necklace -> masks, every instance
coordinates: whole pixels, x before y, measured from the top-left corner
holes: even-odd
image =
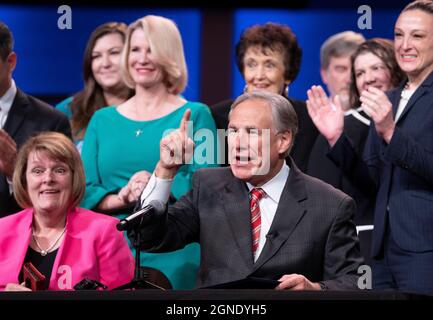
[[[401,99],[407,102],[410,98],[414,92],[415,91],[414,89],[410,90],[409,87],[410,85],[409,80],[404,87],[401,93]]]
[[[35,243],[39,249],[42,256],[46,256],[48,253],[52,251],[52,250],[58,242],[65,232],[66,231],[66,227],[65,226],[63,230],[51,246],[47,249],[46,250],[42,249],[37,240],[34,233],[32,233],[32,237],[33,237]]]
[[[135,130],[136,137],[138,137],[144,132],[140,129],[139,128],[136,132]]]

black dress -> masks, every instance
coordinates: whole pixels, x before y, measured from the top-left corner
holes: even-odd
[[[29,246],[23,263],[31,262],[35,268],[39,270],[45,277],[44,290],[48,289],[50,281],[51,275],[58,249],[50,252],[43,256],[38,252]],[[22,283],[23,281],[23,271],[21,270],[19,277],[19,282]]]

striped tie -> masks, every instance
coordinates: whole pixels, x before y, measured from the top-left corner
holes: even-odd
[[[261,224],[261,218],[259,202],[265,193],[262,189],[258,188],[253,188],[250,193],[250,206],[251,216],[252,238],[252,250],[254,257],[259,245],[260,234]]]

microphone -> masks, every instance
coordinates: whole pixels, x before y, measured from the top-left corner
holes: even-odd
[[[135,224],[144,216],[151,213],[159,214],[163,214],[165,211],[165,205],[162,201],[158,200],[151,200],[150,203],[140,210],[121,220],[116,226],[117,230],[121,231],[128,230],[131,226]]]

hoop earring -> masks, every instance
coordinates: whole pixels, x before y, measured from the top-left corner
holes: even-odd
[[[287,98],[289,98],[289,85],[288,83],[285,87],[284,92],[284,96]]]

